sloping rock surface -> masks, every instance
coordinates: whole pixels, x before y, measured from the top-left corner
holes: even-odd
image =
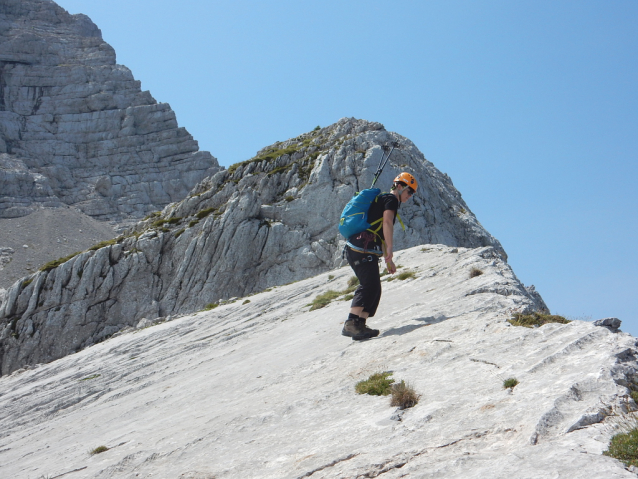
[[[41,206],[75,205],[88,215],[101,219],[141,218],[147,213],[183,198],[194,185],[219,169],[217,161],[208,152],[198,151],[198,144],[185,129],[178,127],[175,115],[168,104],[157,103],[147,90],[143,92],[128,68],[117,64],[114,50],[102,40],[100,29],[85,15],[71,15],[49,0],[3,0],[0,4],[0,218],[22,217]]]
[[[400,170],[412,172],[420,183],[415,197],[399,209],[407,228],[405,232],[396,224],[395,250],[426,243],[436,243],[466,247],[489,246],[505,261],[506,256],[499,242],[481,226],[447,176],[438,171],[407,138],[385,130],[381,124],[345,118],[335,124],[265,148],[255,158],[223,170],[199,184],[187,198],[138,224],[135,229],[105,247],[88,250],[59,265],[15,283],[8,289],[5,301],[0,306],[0,373],[6,374],[25,364],[45,363],[95,343],[140,320],[196,311],[211,303],[310,277],[340,265],[343,243],[336,226],[342,209],[355,192],[370,185],[383,154],[383,147],[393,142],[398,144],[377,184],[388,189]]]
[[[353,273],[346,267],[204,312],[123,334],[63,359],[0,378],[0,449],[3,477],[56,477],[75,470],[69,477],[96,478],[314,478],[354,477],[475,478],[636,478],[620,462],[602,455],[614,430],[612,413],[621,413],[624,406],[636,407],[627,388],[636,384],[636,338],[588,323],[550,324],[534,329],[512,326],[505,321],[514,312],[537,306],[492,247],[469,249],[433,245],[408,249],[397,254],[397,262],[416,275],[403,281],[384,276],[384,293],[377,316],[368,322],[382,331],[380,337],[359,343],[339,335],[349,304],[339,298],[323,309],[309,311],[307,304],[327,289],[342,291]],[[391,371],[396,382],[406,380],[421,396],[417,406],[401,411],[389,406],[389,397],[356,395],[354,384],[379,371]],[[503,380],[514,377],[520,382],[513,390],[503,388]],[[88,451],[103,445],[110,450],[91,456]],[[483,270],[483,274],[470,279],[471,268]]]

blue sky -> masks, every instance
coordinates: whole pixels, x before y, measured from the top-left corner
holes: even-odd
[[[157,100],[171,104],[181,125],[225,166],[251,157],[262,147],[332,123],[345,116],[382,122],[388,129],[410,138],[439,170],[448,173],[477,218],[503,244],[515,273],[526,285],[534,284],[554,313],[580,319],[621,318],[624,330],[638,336],[637,172],[638,165],[638,1],[592,1],[338,1],[307,2],[287,1],[111,0],[107,2],[60,0],[59,4],[71,13],[85,13],[101,28],[104,39],[116,49],[118,62],[127,66]]]

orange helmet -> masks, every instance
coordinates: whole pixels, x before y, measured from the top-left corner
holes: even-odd
[[[407,184],[408,187],[412,188],[412,190],[416,191],[418,187],[418,184],[415,178],[412,174],[405,172],[401,172],[394,180],[394,182],[401,182]]]

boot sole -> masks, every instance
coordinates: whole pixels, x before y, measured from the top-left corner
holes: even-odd
[[[380,334],[378,333],[371,335],[368,334],[356,335],[351,336],[353,340],[358,341],[370,339],[377,337]]]

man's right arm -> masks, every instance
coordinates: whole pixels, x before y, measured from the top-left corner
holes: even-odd
[[[387,269],[390,274],[394,274],[396,271],[396,267],[394,264],[392,259],[393,255],[393,240],[394,220],[396,211],[392,210],[385,210],[383,214],[383,231],[385,242],[385,246],[386,248],[384,257]]]

